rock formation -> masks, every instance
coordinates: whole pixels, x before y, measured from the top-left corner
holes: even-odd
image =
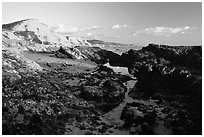
[[[124,61],[125,66],[129,67],[129,72],[135,76],[138,81],[135,86],[130,92],[129,94],[132,98],[139,99],[144,99],[148,100],[150,99],[157,100],[159,104],[168,103],[171,107],[164,108],[168,110],[168,115],[166,115],[167,112],[163,111],[165,116],[164,121],[169,124],[170,128],[172,126],[173,134],[197,134],[201,133],[200,126],[201,128],[201,122],[197,119],[201,118],[201,114],[202,86],[202,51],[201,46],[177,47],[162,45],[149,44],[148,46],[143,48],[139,51],[131,50],[121,56]],[[145,122],[144,116],[139,116],[140,113],[144,114],[148,112],[143,110],[139,105],[135,106],[133,102],[133,104],[127,104],[123,111],[121,118],[124,119],[129,126],[136,124],[138,125],[138,120],[144,122]],[[148,121],[147,125],[151,127],[144,130],[149,134],[153,134],[150,121]],[[144,133],[140,123],[139,130],[140,134]],[[159,112],[156,110],[157,114],[156,116],[158,117]],[[145,107],[149,107],[147,104]],[[192,123],[198,123],[196,125]],[[142,110],[143,112],[138,112]],[[154,110],[153,108],[150,110]],[[178,118],[176,121],[176,117]]]
[[[137,77],[138,81],[138,86],[141,86],[141,89],[146,93],[150,94],[158,92],[169,93],[175,93],[190,94],[195,92],[197,93],[201,92],[200,89],[201,84],[198,79],[200,79],[202,62],[201,46],[178,47],[159,45],[150,44],[149,46],[143,48],[139,51],[131,50],[126,53],[122,54],[121,60],[127,60],[123,63],[129,68],[129,72]]]

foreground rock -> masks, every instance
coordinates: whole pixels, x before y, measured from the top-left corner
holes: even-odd
[[[96,106],[101,110],[105,112],[107,112],[119,105],[124,99],[127,89],[124,85],[123,83],[131,79],[129,76],[122,75],[118,74],[115,74],[111,69],[104,66],[102,66],[95,70],[91,76],[91,77],[86,78],[86,80],[80,84],[80,91],[81,91],[79,95],[82,99],[83,98],[88,101],[93,101]]]
[[[6,50],[2,51],[2,53],[3,58],[2,61],[2,75],[3,77],[7,77],[11,83],[16,80],[20,79],[23,75],[35,74],[43,70],[43,68],[39,66],[36,62],[31,61],[27,59],[22,55],[14,50]]]
[[[135,76],[138,81],[135,86],[130,92],[129,94],[132,98],[137,99],[142,99],[147,101],[151,99],[155,100],[164,110],[164,108],[168,109],[168,115],[166,115],[163,121],[168,125],[165,126],[172,128],[172,134],[201,134],[201,122],[202,114],[201,116],[202,104],[202,83],[202,72],[201,68],[202,64],[202,54],[200,46],[190,47],[174,47],[159,45],[150,44],[149,46],[145,47],[141,50],[137,51],[131,50],[121,56],[124,60],[128,61],[123,63],[129,67],[129,72]],[[131,126],[134,122],[131,124],[131,119],[135,119],[136,123],[139,117],[140,121],[142,116],[138,117],[138,112],[137,108],[140,109],[143,107],[139,106],[134,106],[134,104],[130,104],[125,107],[121,118],[125,120]],[[169,107],[166,108],[165,104],[168,104]],[[153,108],[150,110],[154,110]],[[141,121],[145,121],[144,119]]]
[[[115,80],[111,80],[107,79],[109,80],[102,81],[98,84],[100,85],[90,85],[89,81],[86,83],[82,84],[81,89],[81,97],[85,98],[87,100],[92,100],[97,102],[104,103],[120,104],[121,102],[124,98],[124,96],[126,89],[121,82]],[[95,80],[97,80],[96,78]],[[93,84],[92,82],[91,84]]]
[[[126,105],[123,110],[121,115],[121,119],[125,121],[125,126],[132,129],[130,132],[133,134],[145,134],[149,135],[151,134],[155,134],[154,131],[154,127],[156,127],[156,120],[157,114],[155,110],[154,110],[152,106],[147,106],[141,103],[139,103],[133,102],[135,103],[130,103],[126,104]]]
[[[49,75],[53,76],[58,74],[43,74],[38,73],[37,75],[32,75],[28,76],[24,75],[21,79],[11,83],[3,76],[3,82],[2,105],[3,109],[2,114],[3,118],[2,120],[3,134],[28,134],[38,134],[42,135],[49,134],[72,134],[72,129],[68,130],[69,124],[74,129],[83,125],[79,123],[88,124],[90,128],[91,124],[97,125],[96,118],[97,120],[97,113],[94,109],[94,106],[79,98],[76,98],[66,87],[60,80],[55,77],[51,79]],[[84,132],[87,130],[88,126],[85,126]],[[92,131],[98,129],[92,129]]]
[[[201,94],[201,62],[202,56],[201,51],[201,47],[172,47],[157,45],[150,45],[146,47],[139,51],[130,50],[128,53],[122,55],[122,58],[126,58],[130,62],[125,62],[129,69],[130,73],[134,74],[138,79],[138,90],[140,90],[146,94],[151,95],[155,93],[176,94],[193,94],[197,95]]]

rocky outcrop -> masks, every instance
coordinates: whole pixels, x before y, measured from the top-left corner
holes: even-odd
[[[59,47],[61,48],[55,53],[56,57],[63,58],[78,59],[85,59],[86,57],[76,48],[63,47]]]
[[[168,105],[159,105],[149,101],[149,103],[138,103],[140,102],[127,103],[123,110],[120,118],[125,121],[124,126],[125,127],[129,129],[131,134],[142,134],[153,135],[162,134],[162,135],[166,134],[170,135],[171,134],[179,135],[190,134],[190,135],[197,134],[201,134],[201,122],[198,120],[201,118],[201,114],[195,114],[195,112],[193,112],[191,108],[187,108],[184,104],[180,102],[182,104],[176,104],[178,105],[177,107],[174,99],[172,99],[172,103],[171,101]],[[176,101],[179,101],[178,97]]]
[[[201,84],[201,59],[202,61],[201,47],[197,46],[187,47],[174,47],[162,45],[158,45],[150,44],[149,46],[145,47],[141,50],[137,51],[131,50],[121,56],[122,60],[127,60],[123,63],[129,68],[129,72],[135,75],[138,79],[137,88],[142,90],[143,93],[148,94],[148,96],[158,92],[161,93],[186,94],[200,94]]]
[[[10,81],[11,82],[12,82],[19,79],[24,75],[30,74],[28,73],[35,74],[37,72],[42,71],[43,69],[43,68],[39,66],[36,62],[31,61],[27,59],[22,55],[20,53],[16,53],[16,51],[2,51],[2,57],[3,55],[2,64],[2,69],[3,71],[2,76],[9,79]]]
[[[118,60],[120,57],[121,56],[113,52],[99,48],[100,47],[90,47],[82,46],[78,46],[74,48],[66,47],[60,47],[60,49],[56,52],[56,56],[60,58],[66,58],[77,59],[81,59],[90,60],[99,64],[104,64],[108,62],[109,62],[113,63],[110,65],[119,65],[119,63],[115,64],[116,61],[114,60]]]
[[[100,64],[103,64],[120,57],[119,55],[111,51],[105,50],[98,47],[77,47],[81,52],[83,54],[88,58],[86,59],[90,59],[90,60]]]
[[[130,96],[135,99],[154,100],[159,104],[153,107],[142,104],[142,105],[137,103],[127,104],[123,111],[121,115],[121,119],[125,121],[127,127],[134,129],[136,134],[142,134],[146,133],[151,134],[158,134],[152,130],[155,125],[155,117],[161,117],[157,114],[163,115],[162,121],[164,122],[164,126],[171,129],[171,133],[167,134],[201,134],[201,122],[198,120],[202,118],[201,114],[202,98],[202,64],[202,57],[201,46],[181,47],[174,47],[162,45],[158,45],[150,44],[149,46],[145,47],[141,50],[137,51],[135,50],[131,50],[121,56],[125,60],[124,64],[129,68],[129,72],[135,76],[138,81],[134,87],[129,93],[129,97]],[[145,116],[148,111],[154,111],[154,113],[150,115]],[[163,112],[159,112],[162,108]],[[168,103],[168,106],[163,105]],[[156,108],[161,105],[161,108]],[[144,127],[143,126],[144,123],[146,123]],[[194,123],[198,123],[197,125]],[[148,122],[153,121],[150,123]]]
[[[100,80],[96,78],[97,79],[95,79],[97,83],[94,83],[90,81],[86,81],[88,82],[82,84],[81,87],[81,92],[80,96],[85,99],[89,101],[96,101],[97,103],[108,104],[109,102],[110,106],[112,104],[116,104],[114,105],[120,104],[124,97],[126,90],[125,86],[119,81],[109,79],[105,80]]]
[[[140,62],[144,61],[146,62],[148,61],[154,63],[166,64],[177,65],[182,66],[190,68],[195,68],[200,69],[201,65],[202,55],[202,51],[201,46],[172,46],[162,45],[150,44],[146,47],[144,47],[140,50],[139,51],[135,50],[130,50],[126,53],[123,53],[121,57],[122,59],[128,61],[123,63],[127,66],[131,66],[131,65],[136,62]]]
[[[20,135],[18,134],[24,135],[33,134],[37,135],[60,134],[75,134],[73,130],[77,129],[84,132],[83,134],[87,133],[86,132],[98,134],[96,126],[100,124],[95,121],[98,119],[98,115],[94,108],[95,107],[86,101],[76,97],[67,88],[57,77],[58,73],[52,72],[46,72],[44,73],[33,74],[27,75],[22,75],[21,79],[11,82],[9,82],[7,78],[4,77],[2,87],[3,87],[2,94],[2,131],[4,135]]]
[[[126,91],[126,89],[124,85],[120,82],[115,80],[108,80],[104,82],[103,85],[104,90],[105,88],[106,95],[104,97],[104,101],[110,103],[120,102],[124,99],[124,95]]]
[[[126,104],[126,105],[123,110],[120,118],[125,121],[125,127],[135,129],[131,131],[133,135],[134,134],[142,134],[151,135],[155,134],[154,131],[154,127],[156,127],[156,120],[157,114],[155,110],[150,106],[147,106],[143,104],[134,102],[135,103],[130,103]]]
[[[202,50],[201,46],[182,46],[176,47],[163,45],[159,45],[149,44],[150,45],[146,47],[142,49],[142,50],[154,53],[158,58],[162,58],[169,61],[174,65],[184,66],[188,68],[201,69],[202,65]]]

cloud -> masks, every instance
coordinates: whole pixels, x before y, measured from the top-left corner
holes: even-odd
[[[81,30],[77,27],[70,27],[69,25],[69,27],[63,24],[59,24],[59,25],[53,28],[52,28],[54,32],[63,33],[70,32],[72,32],[70,33],[79,31]]]
[[[91,26],[89,27],[84,27],[80,30],[83,31],[87,31],[91,30],[100,29],[102,27],[98,26]]]
[[[94,34],[90,33],[87,33],[87,36],[92,36]]]
[[[96,26],[84,27],[81,28],[77,27],[67,26],[63,24],[59,24],[58,26],[52,28],[53,31],[59,33],[71,33],[80,32],[93,30],[102,28],[100,26]]]
[[[157,36],[164,36],[169,37],[174,34],[186,34],[187,31],[198,29],[198,27],[191,27],[187,26],[181,27],[174,27],[176,28],[170,27],[166,27],[160,26],[162,27],[155,27],[147,28],[140,30],[137,31],[132,34],[133,37],[135,37],[139,35],[140,34],[149,34]]]
[[[184,26],[186,27],[174,27],[176,28],[168,27],[159,27],[151,28],[147,28],[140,32],[140,33],[143,32],[149,34],[150,34],[158,36],[166,36],[168,37],[172,35],[173,34],[185,34],[186,32],[187,31],[192,30],[197,28],[192,28],[188,26]]]
[[[113,37],[117,38],[120,38],[122,36],[119,35],[117,35]]]
[[[134,37],[139,36],[137,35],[141,32],[139,31],[137,31],[131,35]]]
[[[127,28],[128,26],[127,24],[124,24],[124,25],[119,25],[119,24],[116,24],[112,26],[112,29],[121,29],[121,28]],[[130,27],[130,26],[129,27]]]
[[[115,25],[114,26],[113,24],[112,29],[117,29],[121,28],[121,25],[117,24]]]
[[[137,33],[133,33],[133,37],[135,37],[139,35]]]
[[[92,26],[88,29],[96,29],[100,28],[100,26]]]
[[[84,36],[88,38],[99,39],[105,37],[105,34],[101,33],[93,33],[89,32],[81,35]]]
[[[103,38],[105,35],[106,34],[100,33],[96,34],[94,34],[94,38]]]

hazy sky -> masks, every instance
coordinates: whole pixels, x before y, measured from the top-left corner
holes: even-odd
[[[150,2],[142,3],[137,2],[129,3],[120,2],[114,3],[101,3],[97,2],[93,3],[69,3],[71,2],[63,3],[52,3],[54,2],[46,3],[39,2],[37,3],[26,2],[13,3],[2,3],[3,15],[2,23],[8,23],[28,18],[34,18],[46,24],[55,31],[59,33],[77,36],[81,36],[108,41],[113,41],[115,42],[139,44],[144,46],[151,42],[156,43],[174,45],[201,45],[202,41],[202,3],[164,3],[157,3],[159,2],[151,3]]]

